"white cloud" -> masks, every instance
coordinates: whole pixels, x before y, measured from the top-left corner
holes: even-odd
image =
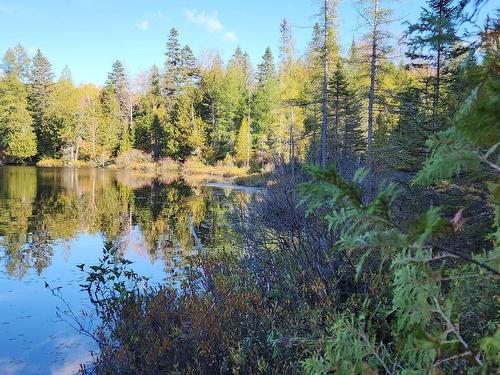
[[[215,11],[210,13],[200,12],[194,11],[196,10],[185,9],[184,14],[188,22],[197,25],[202,26],[207,32],[221,35],[223,39],[230,42],[234,42],[238,39],[235,33],[231,31],[226,31],[221,21],[220,21],[218,12]]]
[[[145,31],[147,31],[149,28],[149,21],[147,20],[143,20],[137,24],[137,27],[142,30]]]
[[[237,37],[235,33],[233,32],[225,32],[224,35],[224,39],[228,41],[234,42],[237,41]]]
[[[223,25],[219,19],[218,12],[212,12],[211,14],[207,14],[203,12],[198,12],[186,9],[184,13],[188,21],[194,24],[203,26],[207,31],[211,33],[215,33],[219,32],[223,30]]]

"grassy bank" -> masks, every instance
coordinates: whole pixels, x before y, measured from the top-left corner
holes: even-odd
[[[65,161],[61,159],[48,158],[44,158],[36,163],[36,167],[63,167],[86,168],[103,168],[117,170],[124,170],[139,171],[158,174],[167,173],[176,173],[188,176],[202,176],[207,179],[214,178],[224,178],[240,181],[247,186],[254,182],[260,184],[264,183],[260,174],[251,174],[248,168],[239,167],[230,162],[220,162],[215,165],[209,165],[195,157],[190,158],[183,162],[181,162],[166,158],[155,161],[149,156],[134,149],[133,151],[125,153],[114,159],[102,164],[92,161]]]

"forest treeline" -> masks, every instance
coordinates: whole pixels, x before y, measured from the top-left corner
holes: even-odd
[[[140,149],[156,159],[169,158],[180,161],[196,156],[209,165],[224,160],[256,169],[272,163],[304,161],[326,164],[340,158],[361,159],[387,151],[394,157],[407,148],[409,142],[423,147],[427,135],[447,126],[446,121],[465,95],[468,71],[461,70],[463,63],[478,46],[470,44],[470,29],[466,25],[473,15],[467,7],[450,1],[432,1],[418,22],[409,26],[405,41],[397,45],[390,31],[393,15],[391,9],[382,2],[358,1],[354,3],[366,22],[363,36],[354,41],[346,53],[341,54],[337,27],[339,23],[335,1],[322,4],[321,15],[312,29],[311,39],[305,51],[299,51],[295,46],[292,26],[285,18],[280,25],[281,36],[278,59],[268,47],[255,69],[247,54],[239,46],[226,64],[217,53],[196,58],[188,45],[183,46],[176,28],[171,29],[166,43],[164,67],[155,66],[138,82],[127,75],[123,62],[114,61],[104,87],[89,84],[75,86],[68,67],[56,79],[49,60],[39,49],[31,59],[23,47],[18,45],[6,51],[1,66],[3,74],[0,83],[0,152],[3,159],[14,162],[56,158],[71,162],[82,159],[101,166],[132,148]],[[410,157],[397,161],[402,168],[410,168],[422,160],[417,147],[413,147]],[[395,53],[401,50],[407,52],[405,57]]]

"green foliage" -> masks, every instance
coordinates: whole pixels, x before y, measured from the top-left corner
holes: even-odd
[[[500,93],[500,82],[496,70],[499,64],[488,56],[485,62],[484,72],[479,78],[479,84],[473,90],[455,117],[455,126],[430,138],[427,144],[432,153],[415,179],[415,184],[429,184],[444,179],[448,179],[465,172],[474,174],[477,179],[485,178],[481,175],[484,163],[486,168],[498,172],[495,166],[499,162],[498,145],[500,141],[500,129],[498,123],[499,113],[498,108]]]
[[[480,284],[498,286],[498,239],[498,223],[499,203],[497,182],[499,169],[497,155],[498,133],[491,129],[498,121],[498,110],[491,105],[498,100],[498,94],[493,88],[498,76],[490,74],[491,62],[486,61],[481,82],[457,113],[454,126],[431,137],[428,142],[431,152],[413,183],[420,185],[428,185],[460,177],[467,177],[465,184],[483,192],[486,196],[484,204],[495,208],[487,212],[494,227],[479,227],[480,232],[471,232],[472,236],[484,238],[485,248],[464,254],[464,250],[457,250],[463,223],[462,210],[450,220],[445,217],[446,206],[431,207],[421,214],[413,213],[405,224],[393,212],[398,196],[394,187],[382,189],[369,203],[364,203],[359,185],[361,172],[356,175],[354,183],[348,183],[332,168],[327,171],[312,169],[311,174],[316,181],[301,185],[303,202],[307,202],[309,212],[319,211],[339,238],[335,251],[345,251],[358,261],[357,275],[374,283],[377,275],[392,278],[392,286],[378,291],[380,297],[384,296],[392,304],[390,309],[360,309],[370,322],[390,317],[388,330],[380,332],[376,336],[388,336],[378,348],[368,345],[370,338],[362,342],[356,341],[356,334],[350,336],[350,342],[342,339],[347,327],[332,326],[331,336],[322,347],[325,355],[312,357],[304,362],[304,369],[311,374],[342,373],[364,373],[383,370],[387,373],[432,373],[442,371],[480,372],[487,373],[498,367],[497,335],[490,329],[481,330],[476,326],[463,327],[467,314],[474,310],[482,326],[488,326],[491,319],[498,319],[492,311],[480,311],[475,302],[469,303],[461,297],[472,290],[469,278]],[[497,297],[485,288],[485,293],[477,297],[486,306]],[[381,265],[374,274],[373,262],[378,259]],[[372,363],[366,358],[375,353],[377,361]],[[456,257],[462,261],[448,262],[449,257]],[[352,327],[355,318],[347,314]],[[362,332],[360,337],[372,337]],[[474,330],[474,335],[465,332]]]
[[[251,149],[251,137],[250,126],[247,119],[243,119],[239,130],[237,139],[236,148],[236,160],[242,164],[245,164],[248,168]]]
[[[56,151],[56,147],[53,143],[53,137],[58,131],[53,128],[54,123],[49,122],[46,116],[54,76],[52,70],[51,65],[48,60],[38,48],[38,50],[32,60],[28,90],[28,107],[33,119],[33,124],[37,139],[38,154],[43,155],[53,155]]]
[[[13,73],[8,75],[0,81],[0,153],[3,152],[8,158],[17,159],[25,159],[36,155],[36,140],[32,125],[32,119],[27,109],[27,94],[26,89],[22,82],[18,79],[16,74]]]
[[[30,73],[30,59],[27,52],[25,48],[18,44],[14,47],[7,50],[0,65],[1,69],[6,76],[12,74],[25,83],[29,79]]]

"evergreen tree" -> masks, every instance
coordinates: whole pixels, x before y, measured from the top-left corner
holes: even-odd
[[[120,153],[128,150],[132,147],[133,141],[132,137],[133,133],[133,109],[132,94],[130,90],[127,77],[124,66],[118,59],[112,64],[112,69],[107,78],[106,85],[115,96],[119,104],[119,118],[121,123],[120,132],[120,143],[118,152]]]
[[[251,68],[245,55],[239,47],[238,47],[229,61],[226,70],[225,85],[231,111],[232,122],[231,126],[234,133],[237,133],[243,119],[244,118],[248,119],[250,115],[250,83],[251,77],[249,76]]]
[[[120,103],[116,97],[115,93],[109,85],[104,87],[100,94],[100,104],[99,125],[97,137],[98,154],[97,156],[99,164],[104,166],[112,156],[116,154],[119,149],[123,126],[123,124],[120,118]]]
[[[224,159],[227,154],[234,152],[234,141],[235,137],[234,124],[234,109],[231,105],[230,93],[227,89],[227,81],[223,63],[220,56],[216,55],[208,62],[208,66],[202,71],[200,86],[200,113],[201,117],[206,124],[206,138],[208,147],[206,157],[209,162],[214,162]]]
[[[18,78],[18,72],[14,70],[0,81],[0,157],[5,156],[10,159],[16,160],[29,158],[36,154],[36,140],[32,124],[32,120],[27,108],[27,94],[25,86]]]
[[[29,84],[29,94],[28,98],[29,108],[33,120],[33,124],[37,139],[38,153],[41,155],[54,155],[56,151],[57,145],[52,142],[56,137],[57,129],[53,128],[51,123],[47,120],[46,115],[54,76],[49,62],[39,48],[32,60]]]
[[[262,58],[262,62],[258,65],[256,74],[257,82],[252,101],[252,134],[254,135],[252,139],[253,147],[256,153],[255,163],[262,165],[272,161],[272,152],[277,142],[277,136],[275,132],[275,124],[276,120],[275,113],[277,106],[279,91],[272,52],[268,46]]]
[[[307,79],[301,93],[301,100],[305,105],[305,117],[304,124],[305,130],[309,135],[311,139],[309,150],[309,160],[316,163],[321,160],[320,149],[321,107],[322,80],[323,70],[321,64],[322,49],[321,38],[321,27],[317,21],[313,27],[312,38],[308,45],[305,60]]]
[[[415,67],[420,68],[431,68],[434,72],[433,78],[432,111],[433,109],[434,122],[433,126],[437,129],[437,120],[440,104],[441,90],[449,72],[449,63],[451,59],[464,51],[456,48],[459,40],[456,29],[459,21],[462,8],[467,2],[452,0],[427,0],[427,8],[422,9],[420,17],[417,23],[410,25],[407,33],[409,38],[408,43],[409,50],[407,54],[412,60]]]
[[[267,47],[262,58],[262,62],[258,65],[257,70],[257,80],[259,85],[267,85],[268,81],[275,78],[276,70],[275,68],[273,55],[270,47]]]
[[[194,107],[194,100],[195,90],[194,86],[189,86],[183,91],[177,99],[172,112],[172,122],[166,129],[166,146],[167,156],[171,157],[177,160],[184,160],[201,144],[192,145],[189,141],[195,139],[190,137],[190,133],[195,130],[199,131],[198,127],[197,118]],[[197,138],[195,141],[200,142]]]
[[[321,99],[322,103],[321,142],[321,165],[324,170],[327,164],[328,156],[327,142],[328,132],[328,82],[330,74],[329,70],[332,63],[332,56],[338,56],[338,48],[336,42],[336,36],[334,24],[338,2],[335,0],[323,0],[321,3],[321,12],[320,10],[322,40],[321,47],[322,83],[322,95]]]
[[[295,163],[301,146],[304,129],[303,125],[304,121],[304,112],[300,104],[306,80],[306,68],[302,61],[296,57],[295,47],[290,25],[285,18],[280,25],[281,36],[280,49],[280,60],[278,77],[281,103],[279,124],[275,132],[278,138],[278,147],[274,148],[274,152],[282,159],[289,162],[292,167],[292,174],[294,174]]]
[[[165,63],[165,72],[163,85],[164,95],[166,98],[171,100],[176,96],[180,89],[180,86],[184,78],[182,73],[183,69],[182,64],[183,58],[180,44],[178,38],[178,32],[175,28],[171,28],[166,46],[166,50],[165,54],[166,58]],[[187,50],[183,53],[186,54]]]
[[[361,110],[362,102],[349,83],[345,74],[343,64],[338,62],[329,83],[329,92],[331,99],[331,106],[330,111],[333,124],[333,132],[332,147],[335,161],[344,163],[362,152],[365,142],[363,134]]]
[[[64,81],[73,82],[72,74],[70,69],[68,65],[66,65],[63,69],[62,71],[59,79],[60,81]]]
[[[180,50],[180,69],[181,75],[180,77],[181,85],[185,85],[189,83],[195,83],[197,78],[198,78],[197,65],[196,59],[190,47],[186,45]]]
[[[163,105],[163,101],[161,95],[161,76],[157,66],[153,66],[150,72],[149,82],[149,86],[145,95],[139,101],[135,116],[135,147],[143,150],[149,153],[152,153],[155,158],[161,157],[165,150],[165,133],[164,124],[160,121],[159,114]]]

